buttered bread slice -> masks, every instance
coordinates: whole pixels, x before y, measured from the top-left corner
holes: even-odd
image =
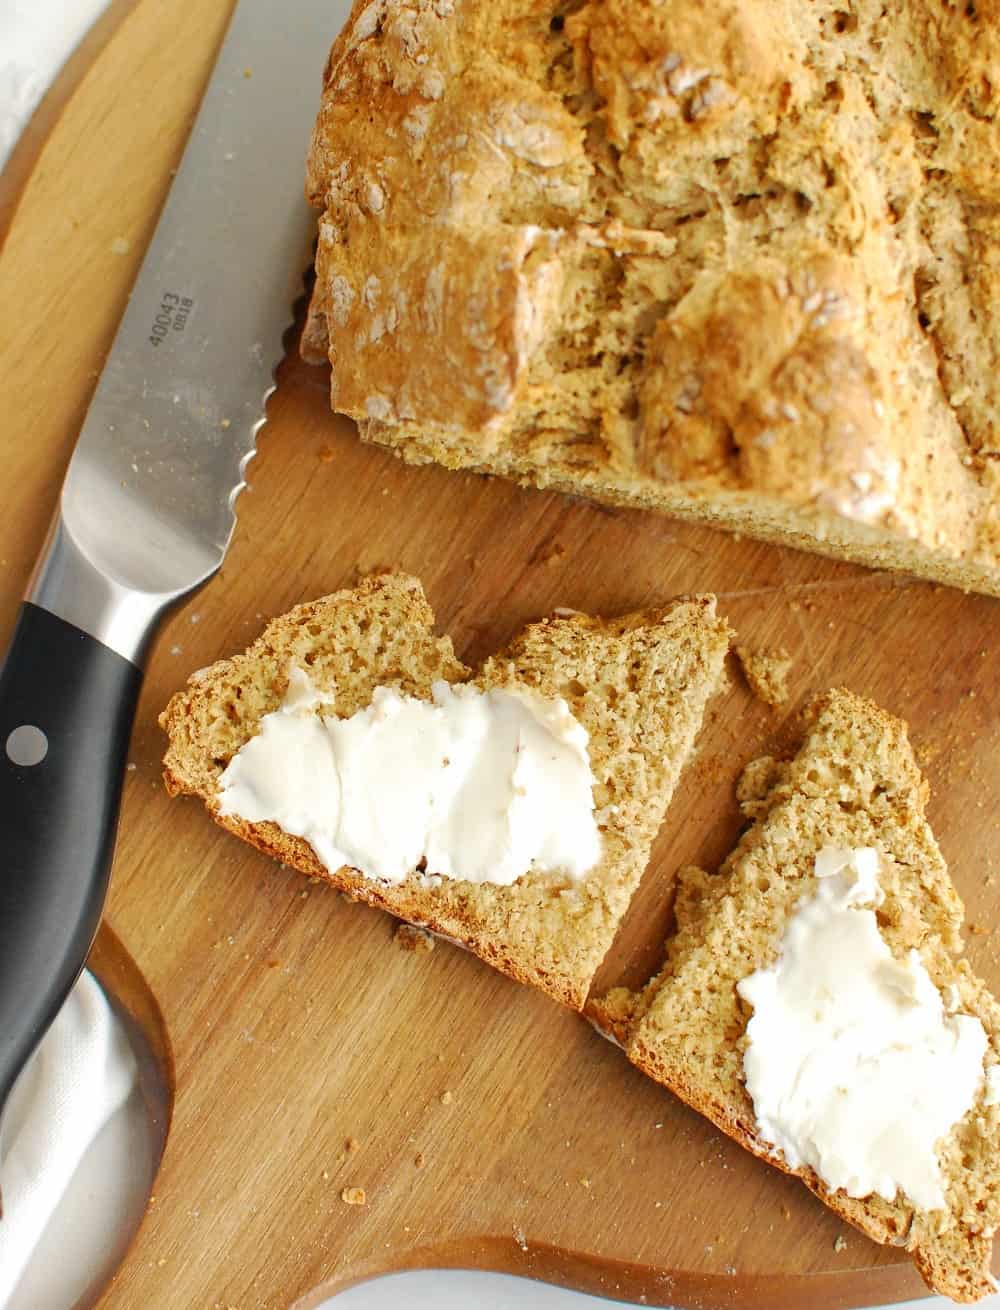
[[[398,573],[367,577],[356,587],[299,607],[272,622],[246,652],[194,674],[159,719],[170,739],[164,762],[167,790],[200,796],[221,826],[292,867],[322,877],[347,893],[456,940],[505,972],[579,1009],[645,868],[651,845],[701,724],[706,702],[720,684],[729,635],[711,597],[698,597],[608,622],[575,614],[532,624],[474,674],[455,658],[450,639],[433,634],[433,616],[418,581]]]
[[[903,723],[853,694],[834,690],[811,704],[801,748],[791,761],[758,760],[743,773],[739,799],[754,822],[716,876],[689,869],[682,874],[676,905],[677,928],[662,971],[640,995],[617,991],[595,1006],[595,1019],[624,1045],[633,1062],[763,1159],[801,1178],[825,1203],[878,1242],[905,1246],[929,1286],[959,1301],[975,1301],[994,1289],[989,1270],[993,1233],[1000,1219],[1000,1007],[959,955],[964,910],[924,814],[926,793]]]

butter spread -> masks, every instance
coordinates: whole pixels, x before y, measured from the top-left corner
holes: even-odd
[[[878,852],[873,848],[845,849],[826,846],[815,858],[817,890],[800,900],[787,921],[776,963],[745,978],[736,989],[755,1011],[747,1026],[744,1072],[761,1136],[781,1152],[790,1167],[811,1166],[830,1187],[859,1198],[875,1193],[891,1201],[899,1191],[920,1210],[942,1209],[946,1204],[936,1147],[983,1091],[987,1037],[979,1020],[966,1014],[949,1014],[916,949],[897,961],[881,934],[874,909],[881,901]]]
[[[255,822],[269,820],[309,842],[318,857],[331,871],[349,865],[368,877],[397,884],[414,871],[478,883],[510,884],[530,870],[558,871],[578,880],[598,863],[602,847],[594,811],[588,735],[561,698],[551,700],[522,687],[481,691],[469,686],[435,682],[430,702],[384,687],[375,689],[371,705],[343,720],[334,716],[332,699],[321,694],[302,670],[293,666],[284,704],[261,720],[259,733],[237,752],[220,778],[219,812]]]

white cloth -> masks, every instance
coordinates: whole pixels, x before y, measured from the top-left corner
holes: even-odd
[[[137,1078],[135,1058],[103,992],[90,974],[83,975],[18,1081],[0,1122],[0,1190],[4,1212],[0,1225],[0,1307],[6,1304],[17,1284],[42,1233],[90,1144],[128,1096]]]
[[[105,6],[106,0],[0,0],[0,169],[4,163],[25,124],[62,65]]]

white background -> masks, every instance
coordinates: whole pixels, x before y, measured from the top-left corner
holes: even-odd
[[[141,1171],[145,1155],[143,1113],[135,1095],[92,1146],[13,1301],[2,1310],[65,1310],[86,1285],[108,1239],[130,1209],[142,1201],[136,1194],[136,1161]],[[22,127],[55,74],[103,6],[103,0],[0,0],[0,167]],[[456,1310],[477,1304],[507,1310],[591,1310],[611,1303],[512,1278],[476,1274],[426,1272],[381,1279],[350,1290],[328,1303],[330,1310],[392,1310],[404,1304],[414,1310]],[[949,1304],[938,1299],[910,1304],[928,1309]],[[1000,1310],[1000,1295],[981,1305]]]

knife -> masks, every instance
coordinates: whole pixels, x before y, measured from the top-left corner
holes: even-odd
[[[20,1072],[81,971],[100,920],[110,873],[127,747],[150,642],[165,612],[205,583],[220,568],[235,527],[234,507],[257,436],[309,257],[315,225],[303,195],[304,161],[328,47],[350,10],[349,0],[239,0],[168,198],[78,438],[46,545],[29,584],[0,677],[0,817],[3,835],[0,874],[0,1113]]]

